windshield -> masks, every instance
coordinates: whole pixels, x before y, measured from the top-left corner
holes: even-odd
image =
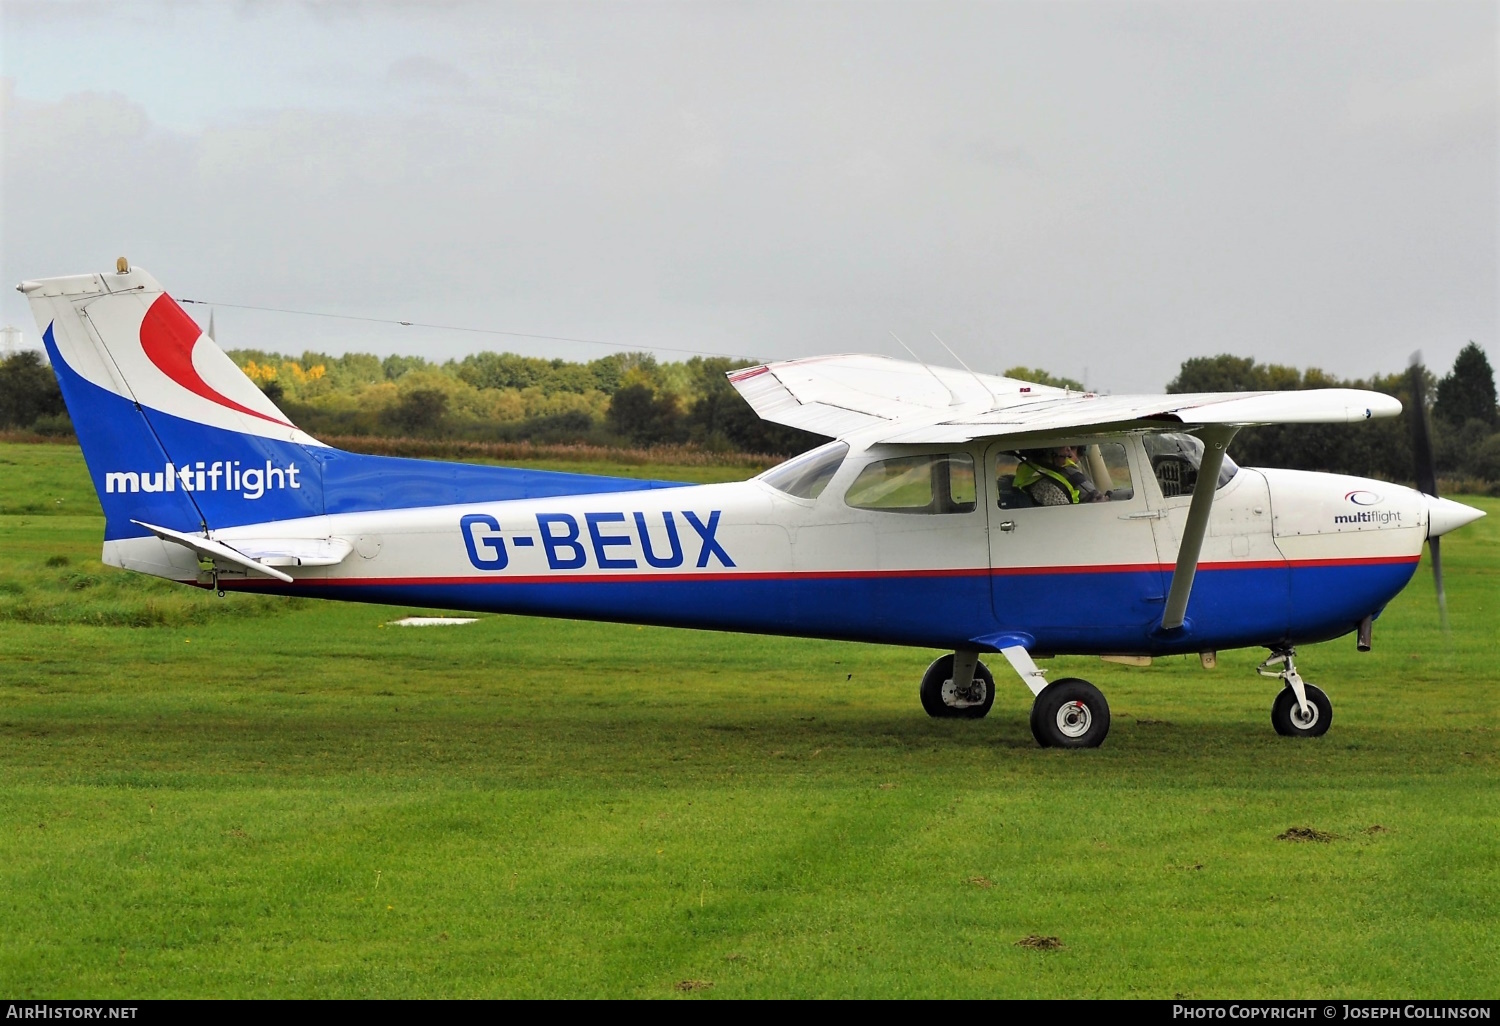
[[[1144,444],[1155,476],[1165,497],[1190,495],[1195,487],[1205,448],[1201,439],[1184,432],[1166,432],[1144,436]],[[1216,488],[1223,488],[1240,469],[1226,452],[1218,477]]]
[[[849,451],[849,446],[843,442],[835,442],[792,459],[775,467],[761,475],[760,479],[778,490],[795,497],[805,499],[816,499],[828,484]]]

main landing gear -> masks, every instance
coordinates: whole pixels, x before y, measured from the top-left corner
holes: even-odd
[[[1001,652],[1035,696],[1029,723],[1035,740],[1043,747],[1092,748],[1102,744],[1110,728],[1110,709],[1102,693],[1089,682],[1078,678],[1065,678],[1049,683],[1024,646],[1002,648]],[[982,719],[993,705],[995,690],[993,675],[972,650],[960,650],[933,662],[925,673],[919,690],[922,703],[930,717]],[[1294,648],[1276,648],[1256,669],[1263,676],[1282,680],[1284,686],[1273,702],[1271,717],[1273,727],[1280,736],[1313,737],[1325,735],[1332,721],[1332,705],[1324,691],[1303,681],[1296,668]]]
[[[1110,710],[1102,693],[1088,681],[1078,678],[1063,678],[1048,685],[1035,698],[1030,718],[1030,727],[1035,738],[1042,747],[1083,748],[1098,747],[1104,740],[1110,727]]]
[[[1104,741],[1110,726],[1110,710],[1102,693],[1090,683],[1078,678],[1065,678],[1049,684],[1024,647],[1016,646],[1001,651],[1035,696],[1030,722],[1031,731],[1042,747],[1081,748],[1097,747]],[[978,652],[962,650],[934,661],[924,675],[920,689],[921,703],[930,716],[941,718],[979,718],[987,714],[993,704],[995,689],[992,673],[978,659]]]
[[[1271,655],[1257,667],[1257,672],[1266,677],[1281,679],[1285,686],[1273,702],[1271,720],[1273,727],[1280,736],[1317,737],[1326,733],[1332,721],[1332,706],[1326,694],[1315,686],[1304,682],[1295,668],[1293,648],[1272,649]]]
[[[919,693],[924,710],[933,718],[965,718],[976,719],[984,717],[993,705],[995,690],[994,679],[989,669],[978,659],[978,652],[962,651],[938,659],[931,664],[923,676]]]

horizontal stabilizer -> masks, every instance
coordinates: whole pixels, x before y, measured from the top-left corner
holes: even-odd
[[[339,538],[307,539],[247,539],[235,538],[234,549],[266,566],[330,566],[339,564],[354,550],[350,541]]]
[[[224,561],[250,571],[262,574],[290,584],[294,579],[284,572],[250,557],[222,543],[206,537],[188,534],[138,521],[133,522],[165,541],[174,542],[192,550],[204,559]]]

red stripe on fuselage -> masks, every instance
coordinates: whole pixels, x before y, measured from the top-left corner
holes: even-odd
[[[344,578],[299,578],[297,583],[324,586],[387,586],[501,584],[524,585],[568,583],[579,584],[670,582],[700,582],[853,579],[888,579],[1030,575],[1034,576],[1173,571],[1174,564],[1128,564],[1114,565],[903,570],[730,572],[694,573],[690,572],[668,573],[571,574],[565,571],[541,575],[479,575],[446,577]],[[1398,556],[1286,561],[1248,561],[1199,564],[1199,571],[1253,570],[1312,567],[1410,564],[1418,562],[1418,556]],[[249,579],[222,582],[227,585],[280,585],[271,579]]]

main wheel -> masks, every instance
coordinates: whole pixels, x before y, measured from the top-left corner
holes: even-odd
[[[1282,736],[1305,737],[1315,737],[1324,735],[1332,723],[1332,704],[1322,689],[1310,684],[1304,684],[1309,709],[1305,716],[1299,707],[1294,692],[1288,685],[1278,694],[1272,706],[1271,721],[1276,732]]]
[[[924,674],[919,691],[921,702],[926,712],[934,718],[982,718],[989,712],[994,700],[995,688],[993,677],[989,669],[981,662],[977,664],[971,684],[961,694],[952,681],[955,656],[950,654],[942,657],[933,662]]]
[[[1042,747],[1085,748],[1098,747],[1106,738],[1110,725],[1110,710],[1102,693],[1087,681],[1077,678],[1064,678],[1049,684],[1036,698],[1031,712],[1030,725],[1035,738]]]

